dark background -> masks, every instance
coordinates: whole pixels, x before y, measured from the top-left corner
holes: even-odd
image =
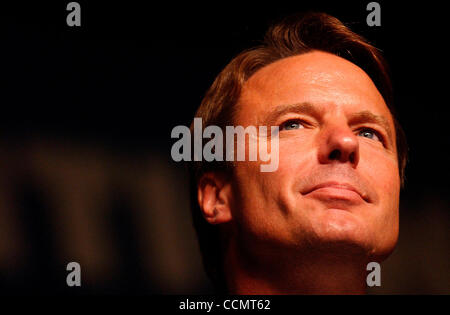
[[[382,266],[382,287],[369,290],[375,294],[437,294],[450,293],[449,173],[448,100],[448,28],[444,8],[430,1],[419,4],[381,1],[381,27],[369,27],[366,23],[368,1],[298,1],[289,5],[281,2],[244,4],[235,2],[141,4],[129,2],[78,1],[81,6],[81,27],[67,27],[66,1],[46,5],[40,2],[1,5],[0,44],[0,293],[62,294],[101,293],[145,294],[150,293],[211,293],[211,287],[203,272],[199,252],[190,219],[186,173],[183,166],[171,160],[170,149],[174,141],[169,137],[173,126],[189,124],[206,90],[220,70],[240,51],[258,44],[267,28],[272,22],[290,14],[307,10],[324,11],[337,17],[384,52],[391,66],[399,117],[407,135],[410,149],[406,185],[401,196],[399,243],[394,253]],[[66,265],[71,261],[80,262],[82,271],[82,288],[66,287]]]

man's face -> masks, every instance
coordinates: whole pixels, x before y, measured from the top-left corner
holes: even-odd
[[[242,245],[251,248],[267,247],[296,249],[304,247],[334,248],[330,245],[346,244],[362,250],[371,257],[382,257],[393,251],[398,235],[398,211],[400,186],[394,124],[391,114],[375,85],[363,70],[345,59],[326,53],[318,51],[283,59],[258,70],[245,84],[237,108],[235,124],[245,126],[279,126],[279,166],[276,171],[267,173],[260,172],[260,162],[237,162],[233,176],[233,200],[232,215],[236,223],[239,239]]]

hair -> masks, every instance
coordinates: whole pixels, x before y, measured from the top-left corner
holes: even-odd
[[[407,147],[405,134],[397,120],[393,102],[393,92],[387,64],[380,51],[361,36],[352,31],[336,18],[324,13],[309,12],[304,14],[291,16],[272,26],[267,32],[261,45],[244,51],[239,54],[221,71],[207,91],[194,117],[202,118],[204,128],[210,125],[214,125],[224,128],[228,125],[233,125],[234,112],[244,84],[256,71],[274,62],[284,58],[303,54],[314,51],[321,51],[330,53],[346,59],[358,66],[368,74],[383,97],[391,113],[394,120],[400,180],[403,188],[404,178],[404,171],[407,159]],[[206,273],[218,292],[226,292],[225,277],[222,263],[224,259],[220,233],[218,227],[210,224],[204,219],[198,203],[197,194],[197,184],[203,173],[210,171],[223,171],[228,172],[230,167],[229,162],[200,162],[189,162],[191,197],[191,208],[194,227],[196,231]],[[191,134],[193,134],[193,124],[191,124]]]

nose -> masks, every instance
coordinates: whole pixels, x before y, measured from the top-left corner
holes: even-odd
[[[331,126],[322,132],[324,132],[319,148],[319,162],[323,164],[331,163],[335,162],[348,163],[354,168],[358,165],[359,159],[359,143],[357,137],[348,126]]]

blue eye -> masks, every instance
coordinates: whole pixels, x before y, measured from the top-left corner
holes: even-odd
[[[381,137],[378,136],[377,132],[374,131],[370,129],[363,129],[358,132],[358,135],[363,137],[376,140],[382,142]]]
[[[305,128],[299,120],[290,120],[282,124],[280,129],[283,130],[292,130],[296,129]]]

